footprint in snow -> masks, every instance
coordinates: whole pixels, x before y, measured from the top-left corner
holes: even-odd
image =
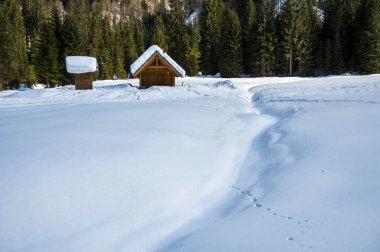
[[[308,249],[312,249],[312,246],[308,245],[300,244],[297,245],[301,248]]]

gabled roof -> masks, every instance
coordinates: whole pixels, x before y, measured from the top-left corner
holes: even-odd
[[[160,47],[156,45],[152,45],[131,65],[131,71],[132,75],[135,75],[149,60],[155,53],[158,53],[163,59],[167,61],[167,62],[180,76],[185,77],[186,73],[184,69],[179,66],[168,54],[163,52],[163,51]]]
[[[67,56],[66,59],[66,65],[67,71],[68,73],[77,74],[87,73],[92,72],[96,72],[97,70],[97,62],[96,58],[84,56]]]

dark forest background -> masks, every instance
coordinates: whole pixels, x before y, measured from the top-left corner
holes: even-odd
[[[99,65],[98,79],[125,78],[129,76],[130,66],[150,45],[157,44],[184,68],[189,76],[196,75],[199,71],[210,76],[220,72],[223,77],[258,76],[303,76],[351,73],[368,74],[380,72],[380,0],[284,0],[281,4],[276,0],[164,0],[126,0],[122,1],[108,0],[20,0],[0,0],[0,83],[9,88],[16,88],[21,84],[31,85],[37,83],[42,83],[53,86],[71,83],[71,76],[65,72],[64,58],[69,55],[81,55],[97,57]]]

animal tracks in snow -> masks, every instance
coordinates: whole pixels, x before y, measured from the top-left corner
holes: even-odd
[[[309,219],[302,219],[302,220],[295,218],[291,216],[284,215],[273,211],[272,208],[268,207],[264,207],[264,205],[255,197],[253,192],[248,190],[241,190],[241,188],[237,186],[232,186],[232,190],[237,194],[244,198],[244,199],[251,207],[261,209],[268,213],[274,218],[279,218],[284,221],[288,221],[290,223],[297,225],[299,229],[297,234],[301,236],[305,234],[305,229],[307,229],[311,227],[305,225],[309,223]],[[285,240],[291,242],[296,242],[297,246],[300,248],[307,249],[312,249],[312,246],[308,244],[299,243],[298,241],[302,238],[298,238],[289,234],[289,235],[285,237]]]

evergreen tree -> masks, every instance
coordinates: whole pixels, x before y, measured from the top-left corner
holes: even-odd
[[[200,35],[199,23],[200,22],[196,21],[192,23],[194,24],[188,24],[188,32],[190,40],[189,46],[186,53],[186,60],[187,64],[186,67],[187,75],[193,76],[197,74],[199,70],[199,66],[200,50],[199,51]]]
[[[257,42],[254,48],[254,54],[256,69],[257,74],[261,76],[270,76],[274,68],[275,56],[274,52],[276,40],[275,39],[275,12],[276,0],[257,0],[257,18],[258,22],[257,29]]]
[[[304,69],[305,74],[310,75],[315,75],[319,73],[322,67],[322,46],[321,37],[322,21],[320,11],[317,7],[318,7],[317,0],[309,0],[308,3],[308,28],[306,41],[308,42],[307,52],[307,56],[305,60]]]
[[[134,27],[134,34],[135,40],[134,38],[136,49],[137,55],[139,55],[139,56],[144,52],[146,48],[145,43],[145,33],[144,26],[139,22],[137,22]]]
[[[226,9],[225,17],[226,19],[224,23],[222,36],[223,38],[221,54],[220,67],[220,71],[223,77],[239,77],[242,69],[241,64],[242,59],[241,48],[241,31],[240,22],[238,17],[236,13],[233,9]]]
[[[52,1],[51,20],[52,25],[54,28],[54,34],[56,39],[58,50],[58,57],[59,77],[59,78],[61,86],[64,82],[64,78],[63,74],[65,71],[65,62],[63,59],[63,53],[64,53],[62,41],[62,34],[63,18],[61,14],[62,12],[61,5],[60,1],[56,0],[53,3]]]
[[[344,6],[342,16],[341,39],[342,56],[344,64],[345,71],[355,71],[358,67],[358,56],[356,50],[356,46],[360,37],[358,36],[360,33],[360,28],[357,22],[360,3],[364,1],[360,0],[344,0]]]
[[[88,55],[97,58],[101,57],[100,52],[100,48],[102,39],[101,20],[102,18],[99,13],[94,13],[91,19],[90,29],[90,33],[88,46],[86,51]]]
[[[35,41],[34,41],[37,35],[42,24],[49,18],[50,14],[50,2],[47,0],[22,0],[21,3],[22,7],[22,11],[24,19],[24,23],[26,35],[26,42],[28,55],[28,59],[31,60],[33,52]]]
[[[102,40],[101,40],[99,49],[100,55],[98,60],[99,68],[99,75],[100,79],[112,79],[113,77],[112,55],[111,48],[111,42],[112,38],[111,35],[111,31],[110,20],[108,16],[105,16],[101,21]]]
[[[200,23],[200,29],[201,39],[200,43],[201,59],[201,68],[204,74],[216,74],[219,70],[220,45],[221,37],[222,10],[222,5],[220,0],[209,0],[204,2],[203,1]]]
[[[309,21],[307,13],[308,10],[306,0],[286,0],[283,4],[279,16],[279,28],[280,37],[279,42],[281,57],[288,68],[288,72],[289,76],[293,76],[295,69],[296,64],[298,67],[299,74],[302,74],[303,68],[309,52],[308,49],[309,45],[308,36],[308,29]]]
[[[380,0],[366,0],[361,7],[361,16],[360,21],[361,21],[359,53],[360,57],[360,68],[362,72],[369,74],[376,73],[380,73]]]
[[[62,30],[62,36],[63,56],[76,55],[83,55],[86,53],[87,45],[89,41],[89,26],[90,22],[85,18],[89,12],[89,4],[87,0],[78,0],[76,1],[69,1],[66,8],[66,14],[64,18]]]
[[[113,44],[113,64],[114,68],[113,71],[115,75],[116,75],[118,79],[120,78],[125,79],[126,77],[126,72],[124,68],[124,55],[123,51],[124,51],[122,36],[122,24],[119,22],[118,24],[114,19],[113,26],[114,30],[112,35],[113,39],[112,38]]]
[[[79,28],[78,28],[74,17],[70,15],[65,15],[62,30],[62,41],[63,53],[63,57],[70,56],[81,55],[81,41]]]
[[[187,32],[185,18],[185,13],[183,12],[184,4],[183,0],[175,0],[173,3],[172,9],[170,13],[169,28],[169,53],[178,64],[183,67],[187,70],[186,54],[189,47],[189,42],[190,38]]]
[[[5,68],[7,53],[7,46],[9,41],[8,32],[8,31],[4,29],[0,29],[0,91],[4,90],[3,89],[3,84],[6,80],[6,68]],[[0,23],[5,25],[8,21],[5,15],[5,4],[1,2],[0,3]]]
[[[42,83],[45,83],[48,87],[57,85],[60,81],[59,55],[59,51],[58,42],[54,32],[55,28],[51,19],[42,25],[36,38],[36,42],[33,58],[34,65],[36,70],[38,80]]]
[[[0,78],[12,88],[16,87],[21,83],[26,80],[27,69],[28,67],[27,61],[24,22],[19,2],[16,0],[5,0],[0,3],[1,5],[0,9],[1,13],[2,27],[0,34],[0,55],[1,57],[0,62],[1,74]]]
[[[325,51],[326,65],[326,69],[328,73],[340,74],[344,71],[344,67],[342,47],[341,40],[342,20],[344,8],[344,4],[343,0],[329,0],[326,7],[323,32],[324,32],[325,42]]]
[[[137,53],[134,34],[128,22],[125,21],[123,24],[122,37],[123,42],[124,62],[124,66],[126,67],[127,71],[128,72],[129,72],[131,64],[136,60],[138,56]]]
[[[154,20],[153,33],[150,45],[157,45],[161,48],[166,52],[168,51],[168,46],[166,37],[165,32],[165,27],[163,21],[163,19],[161,15],[157,15]]]
[[[245,73],[254,74],[255,64],[254,46],[257,42],[256,39],[257,33],[256,10],[253,0],[249,0],[245,8],[246,8],[245,12],[242,32],[243,34],[242,49],[243,47],[243,61],[244,69]]]

